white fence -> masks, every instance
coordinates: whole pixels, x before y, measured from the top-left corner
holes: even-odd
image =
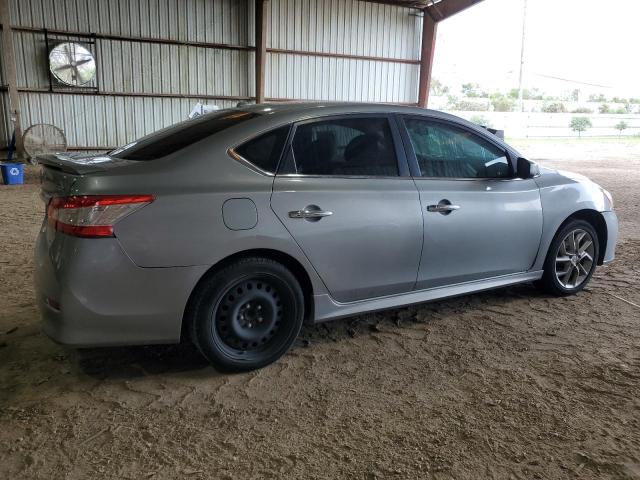
[[[564,113],[504,112],[468,112],[452,111],[451,113],[469,120],[475,117],[482,117],[488,121],[490,127],[506,131],[504,136],[515,138],[540,137],[559,137],[578,136],[577,132],[572,131],[569,125],[573,117],[587,117],[591,122],[592,126],[580,134],[584,136],[630,136],[640,134],[640,114],[594,114]],[[629,126],[620,133],[614,126],[623,121]]]

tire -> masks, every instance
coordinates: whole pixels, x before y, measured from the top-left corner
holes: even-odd
[[[551,244],[545,260],[543,277],[535,284],[548,293],[558,296],[568,296],[579,292],[588,284],[596,268],[599,255],[599,243],[597,233],[591,224],[583,220],[571,220],[557,232]],[[577,250],[573,242],[574,237],[577,242]]]
[[[290,348],[302,327],[304,315],[304,299],[302,290],[294,275],[285,266],[268,258],[252,257],[241,259],[207,276],[195,291],[190,303],[188,318],[191,340],[217,370],[225,372],[240,372],[261,368],[276,361]]]

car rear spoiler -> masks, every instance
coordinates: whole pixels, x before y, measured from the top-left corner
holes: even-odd
[[[46,167],[77,175],[83,175],[93,173],[106,171],[118,166],[122,166],[127,164],[136,163],[135,161],[116,158],[105,155],[69,154],[65,153],[57,153],[55,154],[44,154],[36,156],[37,163],[47,166]]]

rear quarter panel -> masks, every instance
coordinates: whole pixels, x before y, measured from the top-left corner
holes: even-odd
[[[232,137],[221,135],[199,142],[168,157],[150,162],[141,162],[109,172],[82,177],[77,188],[86,194],[129,193],[152,194],[157,197],[152,203],[121,220],[114,226],[114,232],[124,251],[137,266],[150,268],[213,265],[232,254],[251,249],[273,249],[287,254],[298,260],[308,272],[315,292],[325,292],[324,286],[302,252],[270,208],[273,177],[255,172],[229,156],[227,152],[229,146],[244,139],[246,134],[256,135],[255,131],[238,131]],[[223,205],[228,199],[248,198],[256,205],[258,223],[251,229],[231,230],[223,220]]]

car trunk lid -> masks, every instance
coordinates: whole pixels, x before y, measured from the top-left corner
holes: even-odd
[[[37,155],[37,159],[38,163],[50,169],[58,170],[62,172],[78,175],[83,175],[98,172],[104,172],[118,167],[135,163],[135,161],[112,157],[108,155],[95,155],[77,154],[58,153],[54,154]]]
[[[37,155],[36,159],[42,167],[41,180],[41,197],[47,205],[52,197],[84,193],[74,191],[74,186],[80,178],[107,171],[123,166],[132,164],[137,162],[129,160],[114,158],[107,155],[96,155],[58,153],[54,154]]]

